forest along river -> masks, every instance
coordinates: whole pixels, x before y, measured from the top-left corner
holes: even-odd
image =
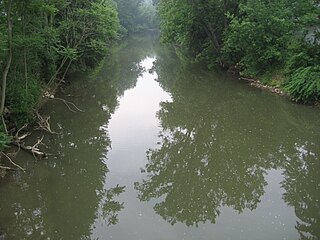
[[[15,172],[0,180],[0,239],[94,239],[143,240],[258,239],[264,240],[295,239],[320,239],[320,113],[319,108],[294,104],[284,98],[251,87],[228,74],[205,71],[201,66],[189,66],[180,62],[173,52],[159,46],[157,37],[150,35],[134,37],[122,43],[99,69],[90,76],[76,76],[61,96],[77,104],[84,112],[72,113],[61,101],[51,100],[46,104],[44,114],[51,115],[52,128],[61,135],[45,135],[45,142],[52,154],[49,159],[36,162],[29,154],[20,153],[17,162],[27,169],[26,173]]]

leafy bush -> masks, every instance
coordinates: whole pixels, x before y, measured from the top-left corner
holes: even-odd
[[[285,84],[285,90],[291,95],[292,99],[298,102],[308,103],[309,102],[319,101],[320,97],[320,47],[316,44],[310,44],[304,41],[304,39],[300,40],[297,39],[290,44],[289,49],[289,57],[286,63],[286,73],[289,77],[288,81]]]
[[[254,77],[263,74],[272,68],[283,66],[286,56],[286,52],[287,43],[292,36],[293,26],[291,19],[291,13],[286,7],[286,2],[282,0],[280,1],[262,1],[250,0],[245,4],[240,4],[240,15],[236,16],[230,14],[231,23],[224,35],[224,42],[223,53],[226,60],[228,62],[232,65],[236,65],[240,68],[242,75]]]
[[[320,64],[320,49],[318,45],[314,44],[309,44],[302,39],[296,39],[290,44],[288,50],[289,54],[289,57],[286,63],[286,73],[291,74],[299,68],[301,68],[311,66],[316,66]]]
[[[320,66],[310,66],[308,67],[302,67],[296,70],[289,78],[289,79],[285,85],[285,90],[291,95],[292,99],[298,102],[304,102],[302,103],[312,102],[320,100]]]
[[[10,137],[3,132],[0,131],[0,151],[3,151],[5,147],[8,147],[6,146],[10,143],[11,139]]]
[[[41,86],[39,81],[36,76],[29,75],[27,82],[27,84],[20,74],[17,76],[21,77],[14,80],[16,81],[8,81],[8,91],[7,95],[6,104],[9,110],[12,114],[13,120],[14,118],[18,126],[22,125],[26,122],[30,122],[33,117],[33,110],[37,103],[41,94]]]

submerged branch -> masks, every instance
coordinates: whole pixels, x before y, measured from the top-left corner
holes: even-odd
[[[63,102],[64,102],[64,103],[68,108],[71,112],[77,112],[75,111],[83,112],[84,112],[84,111],[80,109],[73,103],[64,99],[55,97],[51,99],[54,99],[59,100]]]
[[[38,119],[38,127],[37,129],[43,130],[48,132],[52,134],[58,134],[58,133],[52,130],[50,124],[50,116],[44,117],[46,116],[42,116],[38,113],[40,112],[36,112],[36,115]]]
[[[14,162],[8,155],[3,152],[0,153],[7,158],[10,162],[10,163],[24,172],[25,172],[25,169],[23,168],[19,165]]]
[[[6,166],[1,166],[0,164],[0,169],[7,170],[17,170]]]

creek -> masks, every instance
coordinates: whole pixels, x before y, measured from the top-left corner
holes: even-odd
[[[76,75],[59,95],[76,104],[83,112],[71,112],[62,101],[48,100],[42,114],[51,116],[51,126],[60,135],[45,135],[44,141],[52,155],[46,160],[36,161],[29,154],[21,152],[15,161],[25,168],[26,172],[13,172],[0,181],[0,239],[55,239],[177,240],[234,239],[277,240],[320,239],[320,108],[294,104],[287,99],[255,88],[227,73],[207,71],[202,65],[189,65],[179,61],[174,52],[160,45],[157,36],[150,34],[132,37],[121,43],[95,72],[88,75]]]

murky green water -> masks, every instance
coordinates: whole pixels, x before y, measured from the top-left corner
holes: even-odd
[[[259,239],[263,240],[280,239],[320,239],[320,109],[292,104],[286,99],[250,87],[245,83],[223,73],[207,72],[199,66],[187,66],[179,62],[173,53],[159,46],[157,38],[149,35],[133,38],[123,43],[98,73],[88,76],[77,76],[61,96],[77,104],[84,112],[71,113],[62,101],[52,100],[48,102],[44,114],[51,114],[52,127],[61,135],[45,135],[45,142],[53,156],[46,160],[36,162],[30,155],[21,153],[16,161],[27,169],[26,173],[16,172],[0,180],[0,239],[94,239],[141,240]]]

